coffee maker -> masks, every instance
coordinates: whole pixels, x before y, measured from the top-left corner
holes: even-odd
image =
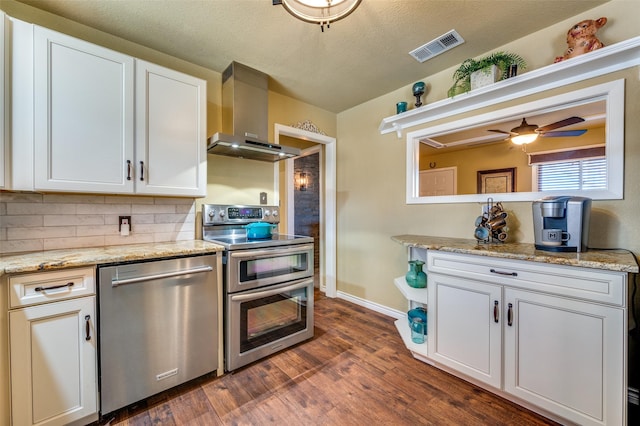
[[[589,225],[591,206],[591,199],[584,197],[558,196],[550,196],[534,201],[532,206],[536,249],[557,252],[582,252],[587,250]]]

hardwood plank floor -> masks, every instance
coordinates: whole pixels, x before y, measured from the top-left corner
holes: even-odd
[[[315,319],[315,338],[222,377],[204,377],[150,398],[116,413],[112,419],[102,419],[112,425],[263,425],[267,424],[290,425],[433,425],[548,425],[557,424],[534,413],[413,358],[405,347],[398,334],[391,318],[339,299],[328,299],[316,290]]]

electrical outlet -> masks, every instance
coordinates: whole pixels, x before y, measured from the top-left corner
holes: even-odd
[[[128,236],[130,232],[131,228],[131,216],[119,216],[119,231],[121,236]]]
[[[265,205],[268,203],[267,198],[267,193],[265,192],[261,192],[260,195],[260,204]]]

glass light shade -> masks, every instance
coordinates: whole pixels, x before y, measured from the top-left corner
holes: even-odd
[[[344,18],[354,11],[362,0],[281,0],[283,6],[290,14],[303,21],[311,23],[316,23],[322,25],[328,24]]]
[[[527,144],[531,143],[537,139],[538,135],[537,133],[530,133],[528,134],[522,134],[511,138],[511,142],[517,145],[520,145]]]

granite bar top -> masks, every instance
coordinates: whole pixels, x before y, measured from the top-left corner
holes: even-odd
[[[93,248],[85,248],[43,251],[23,254],[0,256],[0,275],[7,274],[55,270],[76,267],[149,259],[155,259],[187,255],[208,254],[223,251],[224,247],[217,244],[200,240],[112,246]]]
[[[607,250],[597,250],[593,249],[580,253],[566,253],[537,250],[533,244],[521,243],[501,243],[485,244],[473,239],[450,238],[416,235],[400,235],[391,237],[393,241],[400,243],[407,247],[413,247],[439,251],[509,259],[522,260],[552,264],[563,265],[632,273],[639,273],[639,268],[635,256],[629,251],[621,249]]]

